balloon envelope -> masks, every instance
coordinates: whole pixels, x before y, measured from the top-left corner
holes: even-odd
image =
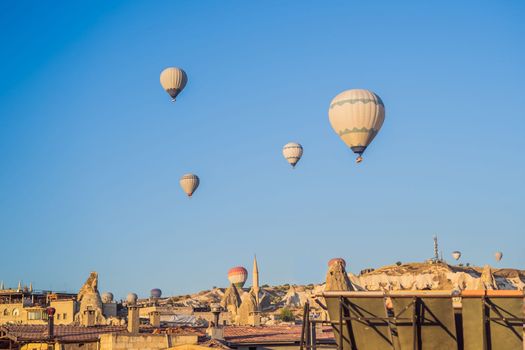
[[[173,67],[168,67],[161,72],[160,77],[160,82],[165,91],[171,96],[174,102],[178,94],[185,88],[187,81],[187,76],[185,72],[181,68]]]
[[[242,288],[247,280],[248,274],[247,270],[243,267],[241,266],[237,266],[232,268],[228,271],[228,280],[238,288]]]
[[[138,298],[137,294],[133,293],[130,293],[128,294],[126,299],[127,303],[131,304],[135,304],[137,302]]]
[[[162,295],[162,291],[158,288],[153,288],[150,292],[150,294],[151,298],[156,299],[160,298]]]
[[[501,261],[502,257],[503,257],[503,253],[499,251],[495,253],[495,257],[496,261],[499,261],[497,262]]]
[[[351,89],[343,92],[336,96],[331,102],[329,109],[329,119],[332,127],[337,134],[348,147],[355,153],[359,155],[358,160],[375,137],[381,128],[385,118],[385,108],[383,102],[380,97],[371,91],[362,89]]]
[[[110,292],[104,292],[101,296],[102,302],[105,303],[111,303],[113,301],[114,297],[114,295]]]
[[[282,151],[283,155],[292,167],[296,167],[295,166],[301,158],[303,153],[303,149],[302,145],[299,144],[294,142],[290,142],[284,146]]]
[[[459,259],[461,256],[461,252],[457,251],[453,251],[455,252],[452,252],[452,256],[455,260],[459,260]]]
[[[181,178],[179,182],[181,187],[186,194],[190,197],[192,196],[194,192],[198,187],[200,183],[200,180],[198,176],[193,174],[186,174],[181,177]]]

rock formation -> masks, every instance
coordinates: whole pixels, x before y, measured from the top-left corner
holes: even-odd
[[[498,289],[495,277],[492,273],[492,269],[489,265],[485,265],[483,269],[482,273],[478,281],[478,288],[476,289],[487,290],[494,290]]]
[[[91,272],[90,275],[80,290],[77,296],[77,302],[80,304],[79,311],[75,316],[75,321],[82,325],[90,326],[97,325],[102,325],[106,324],[106,320],[103,315],[102,302],[98,289],[98,276],[97,272]]]
[[[241,304],[238,310],[236,321],[235,323],[238,325],[257,325],[258,313],[257,302],[254,295],[251,293],[244,293],[241,299]]]
[[[270,294],[265,291],[262,288],[259,294],[259,310],[261,311],[271,309],[273,308],[272,302]]]
[[[230,284],[230,285],[226,290],[220,304],[222,308],[228,311],[230,315],[231,322],[235,322],[237,315],[239,306],[241,305],[241,298],[239,292],[237,288],[234,284]]]
[[[445,263],[409,263],[398,266],[394,265],[385,266],[369,272],[364,273],[357,277],[358,284],[366,290],[448,290],[505,289],[509,290],[516,289],[523,290],[525,286],[525,275],[523,271],[512,269],[500,269],[495,271],[487,266],[483,269],[478,267],[472,267],[452,266]]]
[[[351,291],[355,290],[345,270],[344,262],[338,261],[334,261],[329,267],[326,277],[326,282],[325,291]]]
[[[298,308],[302,306],[302,304],[301,299],[299,295],[296,291],[294,286],[290,284],[288,291],[282,300],[284,306]]]

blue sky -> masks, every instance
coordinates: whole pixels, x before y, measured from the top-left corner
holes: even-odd
[[[241,264],[250,268],[253,254],[257,253],[262,284],[322,282],[327,260],[337,255],[346,258],[350,271],[401,261],[421,261],[432,255],[432,235],[438,233],[445,258],[455,249],[463,251],[463,262],[478,264],[493,263],[494,250],[505,252],[501,266],[525,268],[523,242],[525,222],[525,117],[523,107],[525,85],[524,2],[516,1],[365,2],[361,1],[85,1],[48,3],[19,1],[0,3],[0,232],[2,240],[0,279],[13,287],[20,279],[41,289],[49,288],[76,291],[92,269],[100,273],[100,290],[111,290],[121,297],[131,290],[145,296],[150,288],[159,287],[167,294],[184,293],[225,285],[227,268]],[[386,122],[358,167],[353,155],[331,130],[326,112],[332,97],[349,88],[368,88],[380,95],[386,106]],[[159,85],[159,73],[165,66],[182,66],[188,72],[189,84],[174,105]],[[305,155],[294,171],[282,157],[280,148],[290,140],[302,143]],[[193,199],[187,200],[179,187],[178,178],[189,171],[200,175],[201,185]]]

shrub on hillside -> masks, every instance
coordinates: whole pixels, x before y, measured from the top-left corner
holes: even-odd
[[[281,309],[280,314],[280,319],[284,322],[291,322],[295,320],[295,317],[293,313],[289,308],[285,307]]]

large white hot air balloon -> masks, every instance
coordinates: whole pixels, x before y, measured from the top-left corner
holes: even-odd
[[[190,197],[191,197],[199,185],[200,181],[198,176],[193,174],[186,174],[181,177],[181,178],[179,182],[181,187],[186,194]]]
[[[456,261],[460,259],[461,256],[461,252],[459,251],[454,251],[453,253],[452,251],[452,256]]]
[[[178,95],[184,88],[187,82],[187,76],[184,70],[176,67],[168,67],[161,72],[160,77],[160,82],[162,86],[171,97],[174,102]]]
[[[329,109],[329,118],[331,125],[334,130],[342,140],[354,153],[358,154],[356,161],[358,163],[362,161],[362,155],[382,127],[385,117],[385,108],[383,102],[380,97],[371,91],[362,89],[351,89],[343,92],[336,96],[331,102]]]
[[[501,261],[502,257],[503,257],[503,253],[500,251],[499,251],[494,254],[494,255],[497,262]]]
[[[303,153],[303,148],[300,144],[293,142],[289,142],[291,143],[288,143],[284,146],[282,151],[283,155],[292,167],[295,167],[298,162],[301,158]]]

